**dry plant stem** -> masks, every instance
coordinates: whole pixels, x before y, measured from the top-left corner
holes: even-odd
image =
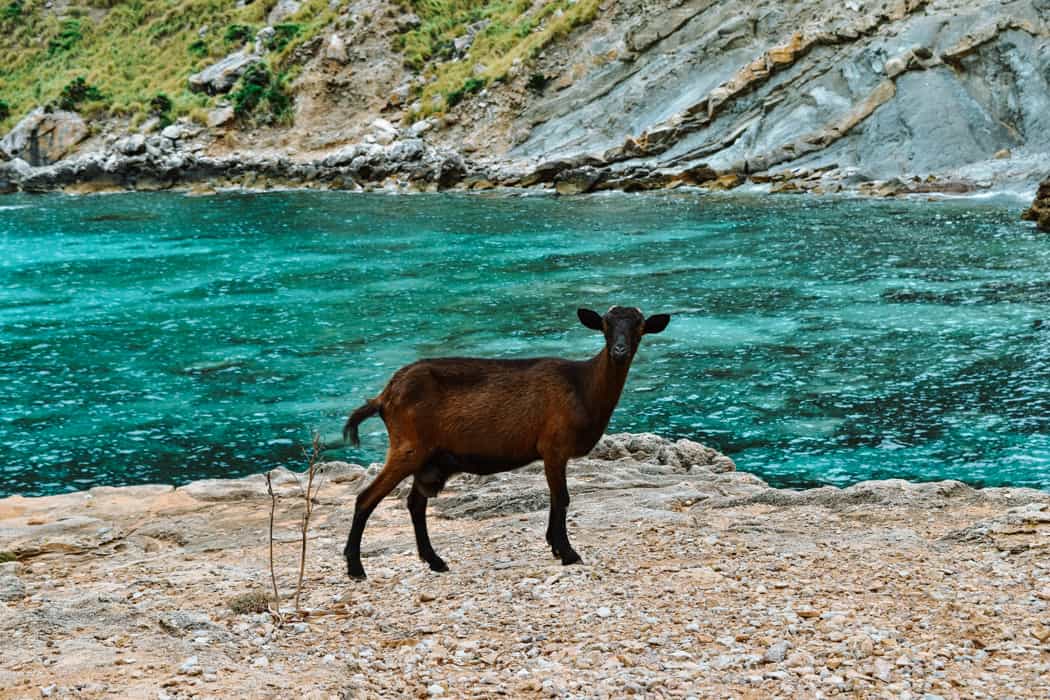
[[[300,487],[304,500],[304,509],[301,524],[301,546],[298,577],[294,602],[296,612],[301,612],[300,600],[305,569],[309,525],[312,514],[313,502],[322,483],[318,480],[315,488],[316,467],[323,449],[319,435],[315,433],[313,437],[312,449],[308,456],[307,482],[305,490]]]
[[[279,619],[281,618],[280,607],[280,599],[276,579],[274,561],[274,527],[277,498],[273,490],[270,472],[266,472],[266,478],[267,490],[271,500],[271,505],[269,519],[269,565],[274,601],[274,607],[273,614]]]

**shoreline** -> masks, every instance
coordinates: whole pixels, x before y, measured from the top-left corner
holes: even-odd
[[[936,198],[1012,196],[1026,201],[1034,196],[1040,180],[1045,176],[1042,153],[1019,153],[1007,160],[990,159],[945,172],[872,177],[857,168],[830,164],[791,167],[758,172],[731,169],[719,171],[703,163],[671,168],[643,160],[623,161],[585,154],[553,159],[512,160],[469,156],[453,148],[433,144],[417,136],[402,135],[384,145],[374,142],[353,143],[307,157],[284,151],[214,152],[215,145],[208,132],[190,123],[179,123],[165,129],[163,135],[134,134],[110,139],[102,148],[73,154],[53,162],[33,166],[20,158],[0,162],[0,194],[59,192],[85,194],[128,192],[180,191],[196,196],[232,191],[307,190],[365,192],[522,192],[568,196],[606,192],[663,192],[679,190],[709,192],[746,192],[766,196],[772,194],[802,194],[881,198],[916,197]]]
[[[363,538],[367,581],[349,582],[340,553],[351,520],[353,495],[369,477],[367,468],[330,462],[311,522],[301,613],[293,614],[302,500],[294,474],[276,469],[275,569],[285,623],[264,612],[270,583],[267,549],[270,501],[261,477],[193,482],[183,487],[133,486],[30,499],[0,499],[0,551],[21,553],[0,565],[0,630],[8,640],[0,666],[0,699],[35,696],[126,697],[240,697],[425,696],[482,697],[617,696],[627,687],[647,695],[699,696],[938,695],[943,698],[1033,696],[1050,691],[1050,573],[1044,557],[1050,542],[1050,493],[1025,489],[972,489],[956,482],[917,484],[893,480],[797,492],[771,489],[715,451],[687,440],[673,442],[648,434],[605,436],[593,454],[569,466],[569,532],[585,563],[563,568],[543,542],[548,502],[545,478],[536,465],[492,477],[456,477],[429,510],[430,536],[452,571],[436,575],[418,561],[403,492],[380,503]]]

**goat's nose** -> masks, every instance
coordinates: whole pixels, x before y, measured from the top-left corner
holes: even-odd
[[[626,355],[628,351],[627,346],[622,343],[618,343],[614,345],[613,350],[614,355],[621,357]]]

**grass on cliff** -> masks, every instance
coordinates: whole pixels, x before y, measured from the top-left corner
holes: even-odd
[[[0,0],[0,101],[8,106],[6,116],[0,113],[0,132],[5,131],[37,105],[54,104],[65,88],[78,78],[95,89],[94,98],[78,105],[85,116],[122,115],[139,121],[152,113],[151,103],[161,94],[171,101],[171,117],[192,114],[199,118],[215,98],[188,92],[187,77],[249,42],[266,23],[266,16],[277,0],[257,0],[239,9],[231,0],[81,0],[81,4],[68,6],[61,15],[45,7],[45,0]],[[305,0],[301,10],[279,27],[267,59],[275,73],[289,75],[295,69],[287,63],[295,50],[329,24],[334,16],[327,0]]]
[[[492,82],[505,80],[516,63],[523,67],[553,41],[569,34],[574,29],[590,22],[597,16],[600,0],[551,0],[545,3],[535,3],[529,0],[403,0],[421,19],[420,26],[401,35],[395,41],[395,48],[403,52],[406,67],[422,71],[430,80],[420,93],[422,109],[409,118],[419,118],[453,107],[466,96]],[[466,34],[472,26],[477,29],[473,42],[465,56],[455,61],[454,40]]]

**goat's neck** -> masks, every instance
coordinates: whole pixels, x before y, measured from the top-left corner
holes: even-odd
[[[601,429],[604,430],[621,395],[631,363],[615,363],[611,359],[607,348],[603,348],[601,352],[589,361],[590,379],[588,383],[589,391],[588,399],[593,417],[599,421]]]

